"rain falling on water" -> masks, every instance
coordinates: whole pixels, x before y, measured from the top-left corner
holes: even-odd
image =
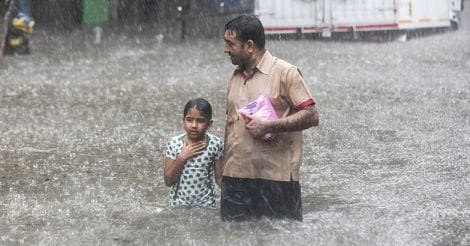
[[[182,107],[188,99],[198,96],[207,98],[215,108],[213,134],[224,136],[226,82],[233,67],[223,51],[223,39],[200,39],[172,42],[159,40],[155,34],[103,33],[101,44],[93,44],[93,35],[84,31],[57,33],[40,30],[32,36],[32,55],[6,58],[6,65],[0,72],[0,244],[77,245],[315,245],[466,245],[470,243],[470,166],[470,16],[467,12],[462,30],[413,39],[406,42],[331,42],[305,39],[288,41],[268,40],[267,47],[273,54],[299,66],[317,101],[321,120],[319,127],[305,131],[304,155],[301,176],[304,222],[265,219],[234,224],[221,222],[217,209],[169,208],[167,198],[169,189],[163,183],[162,168],[165,143],[172,136],[181,132]]]

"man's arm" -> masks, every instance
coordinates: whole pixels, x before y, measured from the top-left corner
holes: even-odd
[[[214,165],[215,177],[216,184],[220,187],[221,187],[221,183],[223,172],[223,168],[224,162],[223,157],[220,159],[215,161]]]
[[[314,105],[310,105],[287,117],[271,121],[267,121],[256,118],[251,118],[250,122],[245,126],[255,138],[261,137],[265,134],[270,132],[275,133],[293,131],[297,131],[304,130],[319,124],[319,116],[317,111]]]

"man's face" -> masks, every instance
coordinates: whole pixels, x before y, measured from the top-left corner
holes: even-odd
[[[236,32],[232,30],[226,30],[224,34],[225,45],[224,46],[224,52],[228,54],[233,65],[237,65],[241,66],[248,65],[249,58],[249,54],[246,49],[246,47],[244,43],[237,39],[236,34]]]

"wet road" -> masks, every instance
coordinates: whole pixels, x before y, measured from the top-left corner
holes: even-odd
[[[217,210],[169,208],[167,201],[168,188],[163,185],[162,170],[164,144],[169,137],[181,132],[182,107],[189,98],[200,96],[207,98],[215,108],[213,134],[223,136],[225,95],[228,74],[233,68],[223,51],[223,40],[206,40],[158,43],[154,36],[107,35],[102,45],[96,46],[83,33],[53,34],[38,31],[33,37],[33,55],[6,59],[9,66],[0,72],[0,245],[32,244],[44,245],[370,245],[470,245],[470,48],[470,18],[466,18],[462,30],[398,42],[324,42],[311,40],[281,41],[269,40],[267,45],[273,54],[299,66],[317,100],[321,119],[320,126],[306,131],[301,181],[303,191],[304,223],[264,220],[237,224],[221,223]]]

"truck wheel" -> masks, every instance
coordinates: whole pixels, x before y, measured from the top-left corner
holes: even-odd
[[[453,21],[451,21],[451,25],[450,28],[453,32],[454,31],[458,30],[459,26],[457,22]]]

